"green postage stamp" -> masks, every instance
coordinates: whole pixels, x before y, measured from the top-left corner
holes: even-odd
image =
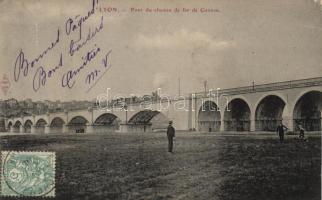
[[[33,197],[37,196],[48,197],[55,197],[55,152],[43,152],[5,151],[1,151],[1,165],[2,163],[1,172],[1,196],[12,196]]]

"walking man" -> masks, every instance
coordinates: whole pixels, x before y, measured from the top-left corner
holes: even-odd
[[[284,141],[284,131],[288,129],[286,126],[285,127],[281,121],[277,128],[277,133],[279,134],[280,142],[281,143],[285,142]]]
[[[299,138],[303,140],[304,140],[305,136],[304,138],[304,133],[305,131],[303,127],[301,126],[303,125],[299,125],[300,135],[299,133]]]
[[[169,125],[167,129],[168,145],[168,151],[172,153],[173,149],[173,140],[175,137],[175,130],[173,126],[172,125],[172,121],[169,121]]]

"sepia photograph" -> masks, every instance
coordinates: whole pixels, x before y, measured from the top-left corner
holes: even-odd
[[[0,199],[116,200],[321,200],[322,70],[322,0],[99,0],[0,0]]]

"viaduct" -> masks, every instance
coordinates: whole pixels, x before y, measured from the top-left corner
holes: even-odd
[[[114,107],[107,107],[97,106],[82,110],[74,110],[38,115],[9,118],[5,120],[5,124],[7,132],[16,133],[62,134],[73,133],[102,133],[111,131],[130,132],[156,131],[165,129],[169,120],[172,120],[174,125],[177,130],[191,130],[211,132],[230,131],[275,131],[278,123],[282,122],[292,131],[297,131],[299,124],[308,131],[321,131],[322,99],[322,77],[289,81],[235,88],[205,92],[194,93],[186,97],[181,97],[170,99],[161,96],[160,101],[149,103],[145,102]]]

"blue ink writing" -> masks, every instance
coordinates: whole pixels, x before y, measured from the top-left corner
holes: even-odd
[[[81,66],[74,70],[69,70],[67,73],[63,74],[62,81],[62,87],[68,87],[69,89],[73,87],[75,83],[76,80],[75,79],[81,70],[84,69],[85,66],[95,58],[100,51],[100,49],[99,47],[95,47],[97,48],[90,50],[92,51],[87,52],[87,54],[86,55],[82,57],[83,61],[84,61]]]
[[[90,84],[91,84],[91,81],[94,81],[97,76],[99,75],[100,71],[100,70],[95,69],[95,70],[91,72],[86,76],[85,83]]]
[[[86,40],[79,44],[76,44],[78,43],[73,41],[75,40],[71,40],[70,45],[69,53],[72,57],[76,51],[78,51],[92,39],[96,36],[96,34],[100,32],[103,28],[103,15],[101,18],[101,22],[99,27],[96,27],[94,32],[93,33],[89,27],[89,29],[88,36],[87,34]]]
[[[102,60],[103,65],[102,66],[100,71],[100,69],[96,69],[90,73],[86,76],[85,81],[86,84],[91,84],[93,80],[94,81],[93,85],[91,85],[89,89],[85,92],[89,92],[103,76],[108,70],[109,69],[111,68],[110,57],[112,50],[109,51],[109,52],[105,54],[105,56]],[[95,78],[99,77],[98,78],[98,79]]]
[[[57,70],[63,66],[63,57],[61,53],[60,58],[58,65],[52,69],[50,69],[47,73],[45,70],[42,66],[38,67],[35,73],[33,80],[33,89],[35,92],[39,90],[41,86],[44,86],[46,84],[47,78],[51,78]]]
[[[111,49],[105,56],[105,58],[103,58],[102,63],[103,61],[103,66],[108,69],[112,66],[111,65],[108,61],[109,61],[109,57],[112,51]]]
[[[29,67],[33,68],[35,64],[39,62],[44,56],[58,44],[60,39],[60,32],[59,27],[57,31],[57,36],[56,41],[52,42],[50,46],[44,51],[40,54],[33,60],[30,63],[25,57],[24,53],[21,49],[17,58],[15,62],[14,71],[14,79],[17,83],[18,79],[19,81],[21,70],[23,70],[23,74],[25,77],[27,76],[29,71]]]
[[[91,10],[88,11],[87,15],[83,16],[81,16],[78,20],[79,15],[76,16],[74,20],[70,18],[66,21],[65,28],[66,34],[69,36],[71,32],[75,31],[75,30],[79,29],[79,39],[77,40],[81,40],[82,36],[82,25],[85,21],[91,17],[91,15],[95,14],[95,8],[98,3],[98,0],[93,0],[92,2],[92,6]],[[75,20],[76,22],[73,21]]]

